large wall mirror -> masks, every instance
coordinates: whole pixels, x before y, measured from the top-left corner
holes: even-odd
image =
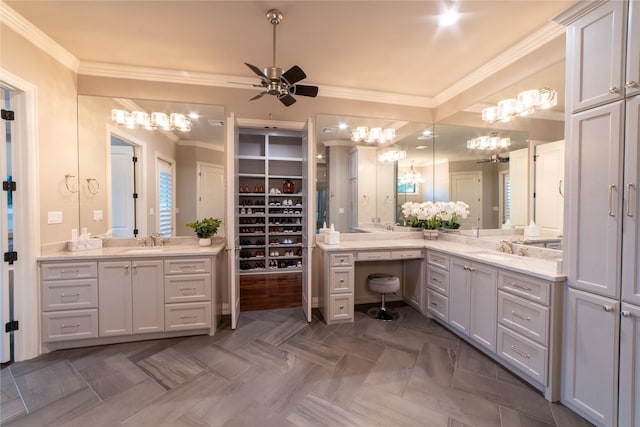
[[[562,236],[564,147],[564,62],[560,62],[498,92],[437,124],[395,121],[370,118],[317,115],[318,187],[318,224],[331,223],[341,232],[366,231],[404,223],[400,207],[406,201],[465,201],[470,207],[471,215],[462,224],[463,228],[495,229],[526,226],[532,221],[550,233]],[[552,88],[558,93],[557,104],[550,109],[536,111],[528,116],[517,116],[508,122],[490,123],[482,121],[482,110],[504,99],[514,98],[524,90]],[[394,128],[396,136],[389,142],[377,143],[356,142],[351,140],[351,132],[359,127]],[[484,136],[502,138],[506,146],[493,149],[470,148],[475,140]],[[380,161],[385,153],[400,154],[397,161]]]
[[[79,205],[80,228],[92,234],[116,237],[144,237],[156,233],[168,237],[194,234],[184,224],[198,218],[213,216],[223,218],[224,207],[218,203],[224,193],[224,108],[219,106],[147,100],[88,96],[80,95],[78,99]],[[114,116],[114,110],[124,113],[142,112],[149,115],[127,116],[127,124],[118,124],[118,117]],[[180,122],[182,116],[176,116],[173,124],[169,119],[171,114],[179,114],[190,119],[190,127]],[[157,123],[150,121],[152,113],[159,113]]]

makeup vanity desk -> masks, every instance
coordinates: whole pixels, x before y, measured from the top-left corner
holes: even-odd
[[[320,273],[319,307],[327,324],[354,323],[354,305],[366,302],[380,302],[380,296],[369,291],[366,286],[366,276],[373,273],[388,273],[401,277],[401,298],[421,313],[435,320],[486,354],[514,371],[543,393],[548,400],[554,401],[559,398],[559,383],[563,294],[566,276],[560,272],[561,265],[560,252],[546,249],[527,247],[526,256],[499,253],[493,241],[453,235],[440,236],[440,240],[424,240],[421,233],[401,232],[342,234],[340,244],[332,245],[322,242],[323,236],[318,236],[316,261]],[[513,243],[514,253],[518,253],[519,244]]]

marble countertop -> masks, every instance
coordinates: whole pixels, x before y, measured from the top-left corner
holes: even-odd
[[[339,251],[382,250],[405,249],[431,249],[440,251],[453,256],[460,256],[474,261],[552,281],[566,281],[566,275],[560,272],[559,264],[562,260],[514,255],[498,252],[495,248],[441,239],[437,240],[425,240],[421,238],[400,238],[390,239],[383,236],[379,239],[353,240],[343,240],[338,244],[331,245],[319,241],[317,245],[321,250],[330,252]]]
[[[78,259],[93,259],[138,258],[161,257],[174,257],[208,255],[217,255],[223,250],[225,246],[223,242],[215,242],[210,246],[201,247],[196,244],[172,244],[161,246],[108,246],[98,249],[78,251],[72,251],[62,250],[50,252],[37,258],[38,261],[66,261]]]

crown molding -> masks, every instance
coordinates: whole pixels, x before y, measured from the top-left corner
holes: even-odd
[[[440,105],[457,96],[476,85],[480,84],[486,79],[494,74],[526,56],[551,41],[565,34],[565,27],[556,23],[550,22],[543,27],[515,45],[514,45],[478,69],[436,96],[436,104]]]
[[[3,1],[0,1],[0,22],[15,31],[38,48],[52,57],[57,61],[77,74],[79,68],[80,62],[76,57],[28,21]]]
[[[608,0],[581,0],[578,1],[550,19],[552,21],[565,26],[569,25],[607,1]]]
[[[180,140],[177,144],[177,145],[182,146],[195,147],[199,148],[212,150],[222,152],[224,151],[224,147],[222,146],[217,145],[200,141],[184,140]]]
[[[236,118],[239,127],[246,128],[256,128],[260,129],[269,128],[275,128],[283,130],[289,130],[300,131],[304,130],[305,122],[284,121],[272,120],[257,119],[245,118]]]

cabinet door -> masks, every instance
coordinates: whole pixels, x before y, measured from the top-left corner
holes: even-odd
[[[640,129],[639,125],[640,117],[640,95],[627,100],[626,119],[625,162],[625,195],[622,258],[622,297],[624,301],[635,304],[640,306],[640,187],[640,151],[639,147]]]
[[[628,22],[627,45],[627,57],[626,64],[627,64],[625,84],[627,97],[640,94],[640,0],[634,0],[629,2],[629,15]]]
[[[607,426],[616,426],[618,383],[619,306],[618,301],[570,288],[567,290],[563,361],[562,402],[584,417],[598,425]]]
[[[590,12],[576,21],[567,28],[567,51],[572,53],[567,64],[568,101],[569,111],[574,112],[623,98],[623,74],[624,42],[626,23],[625,2],[619,1],[610,1]]]
[[[640,426],[640,306],[634,306],[623,302],[621,311],[620,350],[620,390],[619,413],[619,426]]]
[[[132,325],[134,334],[160,332],[164,332],[164,292],[163,261],[159,260],[134,260],[131,267],[132,273]]]
[[[622,156],[623,102],[618,102],[570,116],[571,122],[568,127],[567,149],[569,174],[567,195],[568,199],[568,218],[572,219],[566,224],[568,269],[568,280],[569,286],[596,293],[613,298],[619,297],[622,207]]]
[[[452,257],[450,261],[450,271],[449,302],[449,323],[454,327],[462,331],[465,335],[469,335],[469,317],[470,297],[469,280],[467,268],[469,263],[462,259]]]
[[[470,336],[480,344],[495,353],[496,349],[497,317],[497,270],[484,266],[475,264],[471,267],[470,302]]]
[[[131,263],[128,261],[111,261],[107,262],[99,262],[98,267],[99,320],[99,337],[107,336],[130,335],[132,332],[132,307],[131,284]]]

